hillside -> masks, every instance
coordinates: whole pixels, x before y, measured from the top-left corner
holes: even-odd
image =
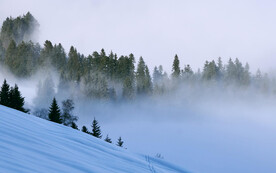
[[[47,173],[62,172],[144,172],[186,172],[181,168],[159,159],[150,157],[145,155],[131,153],[130,151],[118,147],[113,144],[110,144],[84,133],[65,126],[41,119],[31,115],[26,114],[0,105],[0,172],[8,173],[9,172],[43,172]]]

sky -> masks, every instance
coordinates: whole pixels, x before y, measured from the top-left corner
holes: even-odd
[[[245,1],[235,0],[228,1],[214,0],[209,1],[199,0],[192,1],[168,0],[156,1],[141,0],[137,1],[121,0],[114,1],[110,0],[84,0],[80,1],[66,0],[55,1],[53,0],[42,1],[30,0],[0,0],[0,24],[4,21],[7,16],[11,16],[15,17],[30,11],[40,23],[40,33],[38,39],[42,45],[46,39],[56,43],[61,43],[68,52],[71,45],[75,46],[77,50],[86,55],[90,54],[94,51],[100,51],[102,47],[108,52],[112,51],[120,55],[126,55],[133,53],[136,57],[136,61],[141,55],[152,70],[155,65],[163,65],[165,70],[170,73],[173,59],[175,54],[179,55],[181,68],[186,64],[190,64],[195,71],[203,66],[205,61],[215,59],[221,56],[226,63],[230,57],[239,59],[244,63],[248,61],[254,74],[258,67],[267,72],[274,71],[276,65],[275,61],[276,51],[274,47],[276,43],[276,25],[274,21],[275,14],[276,2],[271,0],[258,1],[244,0]]]

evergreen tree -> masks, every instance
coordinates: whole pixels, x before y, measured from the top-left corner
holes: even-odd
[[[10,107],[23,112],[25,112],[27,111],[23,108],[24,104],[24,96],[23,98],[18,88],[17,84],[16,83],[14,87],[11,87],[9,94],[10,106]]]
[[[112,143],[111,137],[110,139],[108,136],[108,134],[104,140],[109,143]]]
[[[5,51],[7,50],[4,49],[2,41],[0,39],[0,63],[3,63],[5,58]]]
[[[225,71],[221,58],[220,56],[218,59],[217,65],[218,69],[218,78],[221,79],[224,77]]]
[[[73,115],[74,104],[73,100],[69,99],[62,101],[62,113],[63,111],[61,118],[63,124],[67,126],[71,126],[72,124],[73,123],[78,120],[78,117]]]
[[[151,93],[152,89],[152,83],[151,78],[148,67],[146,65],[142,57],[140,57],[138,64],[136,75],[137,85],[137,94],[138,94],[142,95]]]
[[[74,129],[79,130],[77,124],[74,122],[72,122],[71,127]]]
[[[13,40],[11,40],[9,45],[8,46],[6,53],[6,56],[4,60],[5,65],[7,65],[7,68],[8,66],[13,73],[14,62],[16,62],[17,47],[15,41]]]
[[[53,56],[53,46],[51,42],[52,41],[46,40],[44,44],[44,46],[42,50],[41,51],[39,62],[39,64],[43,66],[44,65],[48,65],[52,63],[51,60],[51,59]]]
[[[119,137],[117,142],[117,146],[122,147],[123,147],[123,143],[125,142],[123,142],[121,137]]]
[[[136,77],[137,83],[136,81],[137,85],[137,94],[145,94],[146,90],[145,92],[145,80],[146,76],[145,71],[145,66],[146,66],[144,61],[142,57],[140,57],[137,68]]]
[[[123,84],[123,92],[122,94],[124,99],[128,99],[129,100],[134,98],[134,88],[133,84],[134,85],[130,77],[126,77]]]
[[[82,126],[82,130],[81,131],[85,133],[90,134],[90,133],[87,128],[86,126]]]
[[[177,78],[180,76],[180,64],[179,59],[177,55],[175,55],[172,68],[172,77]]]
[[[207,80],[214,80],[218,79],[218,68],[214,60],[213,60],[210,62],[206,61],[205,66],[204,64],[203,74],[203,78]]]
[[[147,94],[151,94],[152,92],[152,82],[149,70],[147,66],[145,66],[145,90]]]
[[[6,80],[7,79],[5,79],[2,85],[0,95],[0,104],[6,106],[10,106],[10,97],[9,99],[10,93],[9,95],[10,91],[10,87]]]
[[[33,35],[37,30],[39,26],[38,22],[37,21],[32,15],[29,11],[26,15],[20,16],[16,18],[9,17],[3,22],[0,35],[0,38],[3,43],[4,48],[6,49],[8,46],[11,40],[14,40],[17,44],[22,42],[23,41],[29,41],[35,39],[34,35]]]
[[[72,46],[71,47],[69,53],[68,61],[67,66],[67,75],[69,79],[75,81],[75,82],[79,82],[80,81],[81,73],[81,57],[78,53],[76,49]]]
[[[60,110],[56,100],[54,97],[49,111],[49,112],[48,116],[50,121],[52,121],[60,124],[62,123]]]
[[[94,119],[92,123],[92,131],[91,135],[95,137],[100,138],[102,137],[100,127],[98,124],[98,122],[94,117]]]

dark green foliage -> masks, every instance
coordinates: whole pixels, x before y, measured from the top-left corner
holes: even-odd
[[[151,92],[152,87],[151,78],[149,72],[149,70],[144,61],[142,57],[140,57],[138,64],[136,75],[137,89],[137,94],[141,95],[150,94]]]
[[[5,51],[7,50],[4,49],[2,41],[0,39],[0,63],[3,63],[5,58]]]
[[[81,131],[85,133],[90,134],[90,133],[87,128],[86,126],[82,126],[82,127]]]
[[[109,143],[112,143],[111,137],[110,139],[108,136],[108,134],[104,140]]]
[[[108,54],[103,48],[98,52],[96,51],[86,57],[78,52],[72,45],[68,54],[66,54],[61,44],[52,44],[50,40],[46,40],[41,50],[39,44],[30,43],[30,38],[38,24],[31,14],[27,13],[26,15],[15,18],[7,18],[2,25],[0,40],[0,63],[5,65],[16,77],[28,77],[33,74],[42,67],[47,68],[52,67],[57,71],[60,78],[59,88],[73,89],[81,91],[83,95],[90,99],[100,100],[105,102],[110,101],[117,102],[123,100],[133,100],[137,97],[144,96],[151,96],[153,92],[155,96],[175,90],[177,85],[185,84],[186,86],[191,85],[200,84],[200,82],[217,84],[223,87],[232,85],[245,87],[252,83],[257,88],[267,88],[269,80],[266,76],[250,75],[248,63],[244,66],[237,58],[234,62],[231,58],[225,66],[220,58],[216,61],[212,60],[205,63],[201,73],[200,68],[195,73],[189,65],[185,65],[183,70],[180,66],[179,56],[175,55],[172,67],[172,73],[170,77],[163,71],[162,66],[155,67],[153,73],[153,78],[151,78],[150,70],[141,56],[137,66],[137,70],[135,70],[135,58],[133,54],[126,56],[119,56],[115,53],[111,52]],[[47,98],[41,98],[41,100],[47,100]],[[47,95],[52,98],[52,94]],[[270,88],[271,92],[274,89]]]
[[[15,41],[11,40],[11,41],[6,52],[5,63],[16,76],[21,77],[27,77],[31,75],[36,69],[36,67],[39,55],[40,47],[37,45],[35,45],[31,42],[21,42],[17,47]]]
[[[92,121],[92,125],[91,128],[92,126],[92,131],[91,135],[95,137],[100,138],[102,137],[100,127],[98,124],[98,122],[94,117],[93,123]]]
[[[174,78],[178,78],[180,75],[180,64],[179,59],[177,55],[175,55],[172,68],[172,77]]]
[[[16,83],[14,87],[11,87],[9,94],[10,103],[10,107],[23,112],[28,112],[23,108],[24,104],[24,96],[23,98],[19,90],[17,84],[16,86]]]
[[[75,122],[72,122],[71,127],[74,129],[79,130],[78,127]]]
[[[123,146],[124,140],[123,142],[121,137],[119,137],[117,142],[117,146],[122,147],[123,147]]]
[[[206,61],[205,66],[204,64],[203,74],[203,78],[207,80],[213,80],[218,79],[219,74],[219,70],[214,60],[210,62]]]
[[[10,99],[9,95],[10,97],[9,91],[10,93],[10,87],[6,80],[7,79],[5,79],[2,85],[0,95],[0,104],[6,106],[10,106]]]
[[[134,86],[133,86],[134,84],[130,77],[126,77],[123,84],[123,98],[129,100],[129,99],[133,99],[134,97]]]
[[[33,34],[37,29],[39,25],[36,19],[32,16],[30,12],[29,11],[26,15],[20,16],[16,18],[15,19],[11,17],[7,18],[6,19],[3,23],[1,30],[0,38],[1,42],[2,40],[3,46],[6,50],[8,46],[9,45],[11,40],[15,40],[15,41],[17,44],[22,42],[23,41],[29,41],[33,39],[34,38]]]
[[[54,47],[50,41],[46,40],[44,44],[44,48],[41,50],[41,54],[39,60],[39,65],[44,66],[52,66],[58,70],[60,72],[64,72],[66,68],[66,54],[61,44],[56,45],[55,43]]]
[[[10,88],[9,84],[7,83],[6,79],[5,79],[1,88],[0,95],[0,104],[26,113],[29,111],[23,108],[24,104],[24,97],[22,97],[21,92],[20,92],[18,87],[16,83],[15,86]]]
[[[69,52],[69,54],[68,61],[66,71],[67,69],[67,78],[73,81],[78,82],[79,82],[82,74],[82,62],[83,58],[72,45]]]
[[[49,110],[49,115],[48,113],[49,120],[60,124],[62,123],[60,110],[56,100],[54,97],[51,105],[51,106]]]

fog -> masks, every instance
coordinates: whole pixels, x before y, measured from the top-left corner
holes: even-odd
[[[205,84],[201,85],[181,85],[170,92],[160,96],[140,98],[134,101],[113,103],[95,100],[88,100],[72,84],[67,88],[59,88],[59,75],[52,69],[41,69],[28,79],[19,79],[15,77],[4,67],[0,67],[0,81],[6,79],[10,85],[17,83],[26,101],[25,106],[33,111],[37,108],[42,107],[47,109],[53,96],[57,97],[58,103],[69,98],[74,100],[75,104],[74,114],[80,118],[77,123],[80,129],[84,124],[91,130],[90,126],[94,117],[98,120],[103,132],[103,138],[108,134],[114,144],[121,135],[125,146],[128,150],[153,156],[160,154],[168,161],[175,163],[192,172],[230,172],[275,172],[276,148],[276,122],[275,91],[257,92],[251,85],[247,88],[231,87],[223,88],[216,85]],[[170,73],[173,57],[176,53],[180,56],[181,68],[186,64],[190,64],[194,70],[201,68],[205,61],[222,56],[225,63],[229,57],[238,57],[243,63],[249,62],[253,74],[258,67],[270,73],[275,71],[275,33],[276,25],[270,21],[274,21],[276,3],[272,1],[253,2],[249,1],[195,1],[191,2],[183,1],[105,1],[90,1],[86,0],[81,3],[73,1],[38,1],[28,0],[24,1],[4,0],[0,2],[0,23],[8,16],[18,16],[30,11],[40,23],[40,31],[38,39],[42,46],[45,40],[50,40],[54,43],[61,43],[68,50],[71,45],[76,46],[79,52],[90,55],[94,51],[103,48],[108,52],[112,50],[120,55],[126,55],[133,52],[136,57],[143,56],[150,69],[155,65],[162,64],[167,72]],[[44,90],[40,92],[38,88],[43,85],[48,86],[53,85],[53,90]]]
[[[14,77],[6,70],[2,66],[0,80],[2,81],[5,77],[12,86],[16,82],[26,100],[26,107],[31,108],[32,112],[36,106],[48,105],[52,102],[48,92],[44,92],[45,96],[40,93],[39,97],[43,99],[43,103],[36,103],[39,83],[43,83],[46,79],[48,85],[53,84],[54,89],[53,93],[57,98],[59,105],[61,105],[61,101],[70,98],[74,100],[75,104],[74,115],[79,116],[78,127],[85,125],[91,130],[91,124],[94,117],[99,121],[103,134],[103,138],[108,134],[112,139],[114,144],[120,135],[124,141],[124,145],[129,151],[146,154],[154,157],[158,153],[166,160],[180,165],[186,169],[193,172],[274,172],[276,169],[274,162],[276,155],[276,139],[275,135],[276,129],[275,125],[276,121],[275,113],[276,109],[275,104],[275,94],[260,92],[250,87],[246,88],[247,89],[235,87],[222,88],[212,84],[203,84],[196,87],[188,84],[182,85],[174,90],[163,95],[151,97],[145,97],[129,102],[122,102],[114,103],[87,99],[73,88],[62,89],[62,93],[67,93],[64,95],[59,93],[58,88],[59,79],[53,78],[58,75],[51,70],[43,69],[33,76],[26,80],[18,79]],[[49,76],[52,76],[52,80],[49,84]]]

